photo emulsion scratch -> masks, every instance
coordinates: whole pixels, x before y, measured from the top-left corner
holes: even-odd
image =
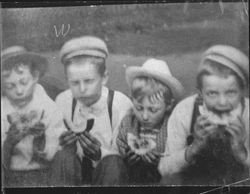
[[[249,16],[248,1],[239,1],[231,2],[220,0],[219,1],[166,3],[102,4],[68,4],[62,3],[57,5],[48,3],[35,7],[16,4],[1,4],[2,37],[1,42],[1,112],[2,189],[4,193],[8,188],[56,188],[61,187],[87,189],[94,187],[104,191],[104,186],[132,188],[141,187],[154,189],[159,188],[188,188],[184,193],[232,193],[241,188],[248,189],[250,185],[250,141],[249,118]],[[191,187],[198,187],[197,192],[193,191]]]

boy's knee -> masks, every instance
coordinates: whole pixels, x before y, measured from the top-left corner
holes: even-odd
[[[102,185],[122,185],[127,183],[128,179],[127,170],[122,158],[118,155],[110,155],[105,157],[99,162],[99,163],[94,171],[93,176],[93,184]]]
[[[62,149],[64,150],[60,150],[56,153],[52,162],[51,169],[51,179],[52,185],[56,186],[65,185],[79,185],[81,181],[81,165],[80,161],[77,156],[76,153],[70,151],[66,149]]]

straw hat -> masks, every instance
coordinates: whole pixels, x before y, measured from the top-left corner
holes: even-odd
[[[242,79],[245,84],[247,84],[249,80],[249,59],[244,53],[237,49],[231,46],[225,45],[214,45],[205,51],[200,65],[198,71],[199,73],[202,69],[203,71],[204,63],[207,59],[208,60],[214,61],[231,69]]]
[[[31,61],[37,71],[38,70],[40,73],[40,77],[42,77],[45,73],[47,71],[48,65],[48,60],[43,56],[39,54],[32,52],[27,51],[24,47],[20,46],[12,46],[3,50],[1,54],[1,68],[4,69],[5,69],[7,65],[16,63],[24,61]]]
[[[76,38],[75,38],[68,41],[62,46],[60,53],[60,58],[62,63],[64,64],[66,60],[76,56],[86,55],[91,56],[105,58],[107,58],[108,55],[108,51],[107,46],[105,42],[99,38],[92,36],[84,36]]]
[[[131,88],[132,83],[135,78],[138,77],[142,76],[151,77],[160,81],[164,84],[168,86],[170,88],[174,98],[178,101],[182,98],[184,91],[182,84],[174,77],[172,75],[166,62],[161,60],[154,59],[152,58],[153,59],[149,59],[140,67],[136,66],[128,67],[126,70],[126,79],[129,86]]]

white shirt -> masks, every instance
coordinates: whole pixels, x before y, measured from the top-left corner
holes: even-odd
[[[188,97],[182,101],[176,106],[171,115],[169,119],[168,126],[168,135],[167,139],[166,148],[169,152],[168,156],[164,157],[161,159],[158,167],[160,172],[162,176],[166,175],[170,175],[174,173],[180,172],[181,169],[188,164],[185,159],[185,151],[187,147],[186,140],[190,134],[191,120],[193,113],[193,109],[195,100],[197,95],[192,96]],[[245,108],[242,117],[245,124],[246,133],[247,137],[245,142],[245,146],[248,152],[248,157],[245,163],[250,168],[250,146],[249,141],[250,137],[249,130],[249,99],[245,97]],[[235,110],[238,111],[238,108]]]
[[[8,132],[10,125],[7,119],[7,115],[11,114],[15,112],[19,114],[26,114],[33,110],[41,114],[44,110],[44,114],[41,122],[45,124],[46,129],[45,134],[45,150],[44,148],[45,157],[48,161],[52,160],[56,152],[60,149],[59,142],[59,137],[66,129],[63,123],[63,116],[57,107],[55,103],[47,94],[42,86],[36,83],[32,100],[25,106],[21,108],[14,107],[7,98],[8,97],[2,96],[1,101],[1,126],[2,144],[2,148],[7,135],[5,134]],[[11,159],[10,169],[15,170],[29,170],[42,168],[40,164],[34,161],[31,161],[33,154],[33,143],[34,135],[28,135],[20,141],[15,147]]]
[[[57,96],[56,101],[57,104],[61,109],[64,115],[65,120],[72,130],[78,126],[83,130],[85,129],[87,119],[94,118],[94,123],[93,127],[90,132],[90,133],[100,141],[101,145],[101,158],[108,155],[113,154],[119,154],[116,143],[116,138],[118,134],[118,128],[121,121],[128,111],[132,106],[130,99],[119,91],[115,91],[112,106],[112,128],[111,125],[110,120],[108,112],[107,100],[108,94],[108,88],[103,86],[101,96],[99,100],[95,103],[89,107],[84,106],[81,102],[77,101],[74,113],[73,123],[71,119],[72,113],[72,105],[73,97],[72,93],[69,89],[63,92]],[[84,155],[78,143],[78,153],[80,156]]]

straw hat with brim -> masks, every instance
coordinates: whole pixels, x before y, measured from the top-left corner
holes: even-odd
[[[249,59],[244,53],[237,49],[231,46],[225,45],[216,45],[211,47],[205,51],[200,65],[198,69],[198,73],[202,71],[204,67],[205,61],[208,60],[214,61],[233,70],[243,81],[245,85],[248,83],[249,79]]]
[[[60,58],[63,65],[68,59],[78,56],[86,55],[87,56],[100,57],[105,59],[108,55],[108,51],[106,43],[101,39],[97,37],[91,36],[81,36],[83,37],[74,38],[66,42],[62,47],[60,51]]]
[[[32,52],[27,51],[24,47],[20,46],[12,46],[3,50],[1,54],[1,68],[3,69],[7,69],[7,67],[6,66],[11,64],[23,62],[28,61],[30,61],[34,67],[34,68],[40,72],[40,77],[42,77],[45,73],[47,71],[48,65],[48,60],[43,56],[39,54]]]
[[[152,59],[148,59],[141,67],[135,66],[126,68],[126,80],[130,88],[132,84],[134,79],[137,77],[145,76],[147,77],[151,77],[162,82],[164,84],[170,88],[174,98],[178,101],[183,97],[184,91],[182,84],[174,77],[172,75],[166,62],[162,61],[163,60]]]

